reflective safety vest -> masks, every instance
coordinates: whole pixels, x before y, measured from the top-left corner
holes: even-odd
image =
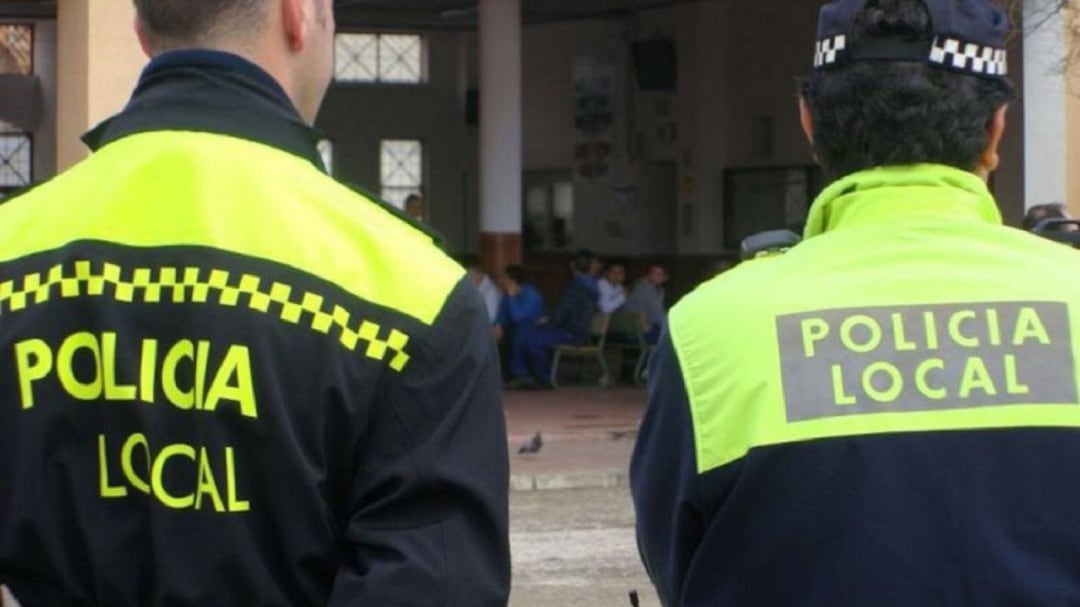
[[[1080,369],[1076,355],[1080,338],[1080,256],[1073,250],[1004,226],[984,183],[974,175],[937,165],[874,169],[834,182],[813,205],[805,240],[786,255],[751,261],[701,287],[671,311],[670,335],[657,354],[652,398],[632,468],[643,555],[667,605],[1044,605],[1080,602],[1080,478],[1073,473],[1080,460]]]
[[[504,601],[509,564],[505,541],[506,459],[496,360],[484,307],[459,266],[432,245],[430,237],[320,172],[303,158],[255,141],[223,134],[162,129],[133,134],[110,143],[71,171],[0,207],[0,583],[8,583],[25,604],[159,605],[496,604]]]

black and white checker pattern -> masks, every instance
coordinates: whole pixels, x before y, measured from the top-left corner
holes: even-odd
[[[996,76],[1007,76],[1007,53],[1004,49],[964,42],[959,39],[939,36],[935,38],[931,48],[930,62],[977,75]]]
[[[814,63],[815,68],[820,68],[836,64],[841,59],[843,52],[847,47],[846,35],[837,35],[821,40],[816,43],[816,47]]]

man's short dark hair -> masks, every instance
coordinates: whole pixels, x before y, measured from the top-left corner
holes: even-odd
[[[153,46],[166,50],[172,47],[192,45],[207,41],[217,35],[241,35],[257,30],[263,22],[268,3],[264,0],[134,0],[137,13]]]
[[[592,262],[597,259],[597,255],[593,251],[586,249],[582,249],[577,252],[572,262],[572,267],[574,271],[581,273],[586,273],[590,271]]]
[[[527,273],[524,267],[519,265],[512,265],[505,268],[504,272],[509,279],[520,285],[527,283]]]
[[[942,164],[968,171],[975,169],[989,139],[987,129],[996,111],[1014,99],[1015,93],[1012,84],[1004,78],[992,79],[957,73],[922,62],[882,61],[856,61],[835,70],[815,73],[802,87],[803,97],[810,106],[814,127],[814,149],[825,172],[833,179],[871,167],[928,163]],[[852,36],[855,43],[864,36],[899,36],[925,38],[932,32],[930,14],[921,0],[870,0],[857,18]]]
[[[1033,206],[1027,211],[1023,221],[1023,228],[1028,231],[1034,230],[1041,222],[1047,219],[1065,219],[1068,215],[1067,211],[1064,205],[1060,203],[1049,203]]]
[[[480,262],[478,255],[474,254],[463,254],[458,258],[459,262],[465,269],[470,270],[474,269],[483,270],[483,266]]]
[[[608,271],[614,267],[622,267],[624,270],[628,268],[628,263],[626,260],[619,258],[613,258],[608,260],[605,265],[605,272]]]

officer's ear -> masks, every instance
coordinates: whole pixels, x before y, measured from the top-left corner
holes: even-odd
[[[812,113],[809,104],[804,96],[800,93],[799,98],[799,108],[800,122],[811,148],[814,162],[820,164],[819,158],[815,149],[815,141],[814,136],[815,132]]]
[[[141,48],[146,56],[149,58],[153,57],[152,45],[150,43],[145,24],[137,14],[134,19],[134,29]]]
[[[800,94],[798,98],[799,100],[799,110],[800,122],[809,143],[813,146],[814,142],[814,128],[812,114],[809,105],[804,96]]]
[[[310,4],[305,0],[281,0],[282,22],[289,49],[294,52],[301,52],[307,44],[309,37],[307,12]]]
[[[1007,106],[1003,105],[995,111],[986,127],[988,137],[986,147],[981,154],[978,161],[977,172],[987,178],[991,173],[997,169],[1000,163],[999,147],[1006,129]]]

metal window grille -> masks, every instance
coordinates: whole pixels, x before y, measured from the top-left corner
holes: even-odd
[[[26,24],[0,23],[0,74],[32,75],[33,71],[34,30],[32,25]]]
[[[366,34],[343,33],[335,35],[335,80],[347,82],[376,82],[378,74],[378,39],[376,35]]]
[[[379,37],[379,78],[381,82],[402,83],[418,83],[422,81],[422,45],[420,36],[412,35],[384,35]]]
[[[424,82],[424,38],[419,35],[352,33],[342,33],[335,36],[335,80],[339,82],[418,84]]]
[[[423,189],[423,143],[417,140],[382,140],[381,145],[380,161],[381,175],[381,194],[384,200],[399,207],[403,207],[405,199],[411,194],[421,194]]]
[[[0,120],[0,189],[14,189],[30,185],[32,181],[32,136]]]

